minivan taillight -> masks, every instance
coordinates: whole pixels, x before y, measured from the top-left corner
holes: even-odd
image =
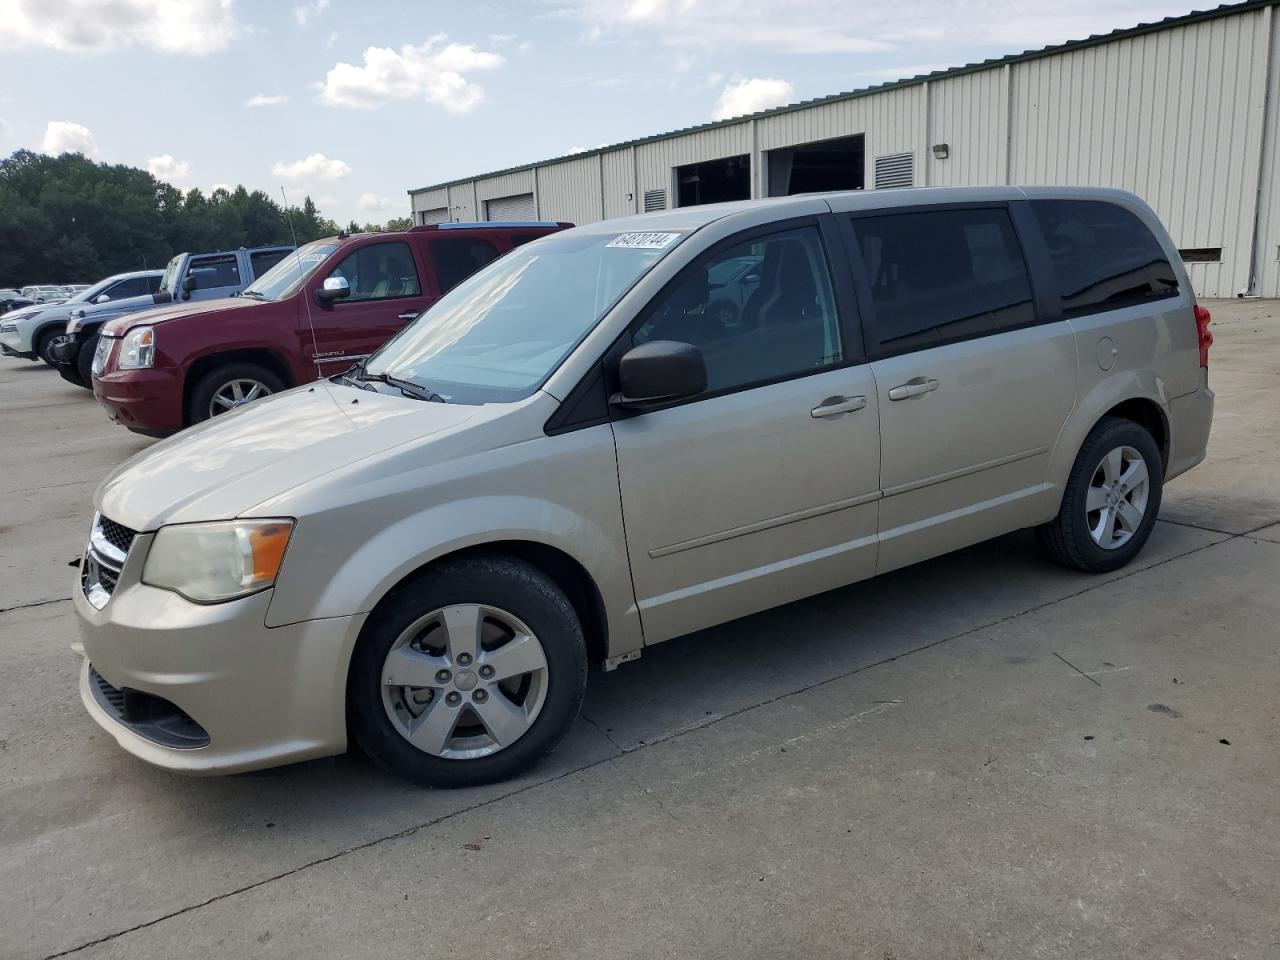
[[[1202,306],[1196,304],[1194,311],[1198,338],[1200,366],[1206,369],[1208,365],[1208,351],[1214,340],[1213,335],[1209,328],[1211,317],[1210,311]]]

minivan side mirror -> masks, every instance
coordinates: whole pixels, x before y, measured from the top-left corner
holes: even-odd
[[[705,362],[701,351],[692,344],[676,341],[657,340],[635,346],[620,357],[618,369],[619,391],[610,398],[610,404],[623,410],[642,411],[667,403],[695,396],[706,389],[707,381]]]
[[[329,304],[336,300],[350,296],[350,286],[346,277],[340,276],[330,276],[325,279],[321,287],[315,291],[316,299],[323,304]]]

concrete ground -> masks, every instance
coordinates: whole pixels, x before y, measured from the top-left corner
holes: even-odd
[[[246,776],[198,781],[155,771],[121,752],[78,704],[70,590],[97,480],[146,443],[109,424],[88,395],[32,363],[0,362],[0,957],[538,957],[1089,958],[1262,958],[1280,955],[1280,303],[1216,302],[1211,382],[1219,396],[1209,461],[1168,487],[1162,519],[1139,563],[1108,577],[1081,576],[1047,564],[1024,533],[655,648],[613,674],[593,674],[583,720],[552,758],[520,781],[455,793],[413,789],[353,755]]]

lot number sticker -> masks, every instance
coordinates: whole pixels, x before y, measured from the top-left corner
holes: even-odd
[[[622,234],[616,237],[608,243],[607,247],[639,249],[662,249],[669,246],[680,238],[680,233],[664,233],[642,232]]]

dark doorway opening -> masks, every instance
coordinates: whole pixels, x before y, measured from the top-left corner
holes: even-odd
[[[780,196],[831,191],[865,189],[865,177],[864,136],[860,134],[792,147],[777,149],[768,152],[768,196]]]
[[[750,199],[750,155],[741,155],[676,167],[677,185],[677,206],[681,207],[746,199]]]

